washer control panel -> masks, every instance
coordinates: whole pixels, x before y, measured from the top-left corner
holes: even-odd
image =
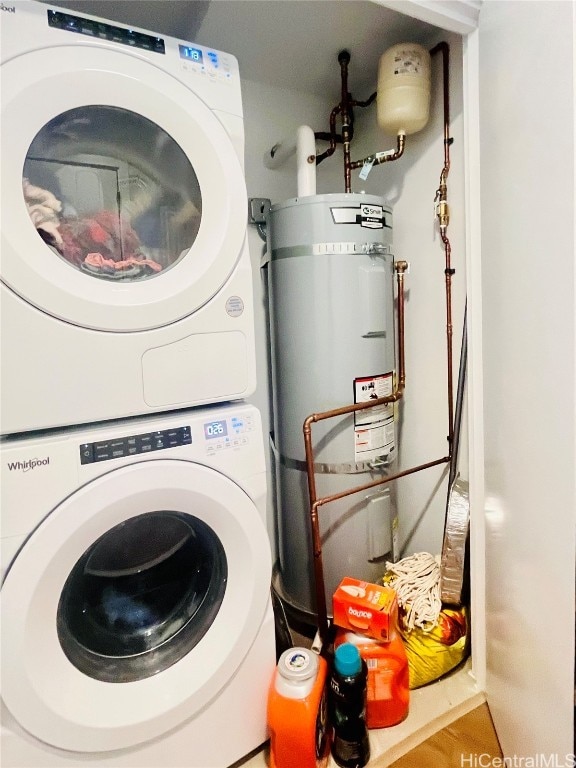
[[[218,419],[213,421],[205,422],[203,426],[207,449],[207,454],[214,454],[220,451],[234,449],[247,444],[249,439],[248,435],[253,429],[252,415],[248,414],[240,416],[233,416],[226,419]]]
[[[248,443],[250,433],[254,428],[252,414],[246,414],[199,420],[191,425],[177,426],[166,429],[108,438],[81,444],[79,448],[81,465],[135,456],[193,444],[199,447],[203,445],[208,455],[213,455],[221,451],[240,448]]]
[[[192,435],[190,425],[174,428],[150,432],[107,440],[85,443],[80,446],[80,454],[81,464],[86,464],[142,454],[192,443]]]

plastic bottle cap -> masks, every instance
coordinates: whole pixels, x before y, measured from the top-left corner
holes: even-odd
[[[316,676],[319,664],[316,654],[305,648],[299,647],[294,647],[285,651],[281,656],[278,662],[278,670],[282,677],[292,681],[303,680]]]
[[[356,646],[349,643],[344,643],[336,649],[334,660],[335,668],[338,673],[344,676],[350,676],[358,674],[361,670],[361,656]]]

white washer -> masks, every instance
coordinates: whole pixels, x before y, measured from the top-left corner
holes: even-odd
[[[274,622],[270,602],[271,555],[265,524],[266,475],[260,416],[251,405],[233,404],[113,422],[99,428],[70,428],[44,436],[9,438],[1,442],[2,488],[2,559],[5,572],[1,591],[2,647],[2,766],[88,766],[224,768],[266,741],[266,695],[275,664]]]
[[[247,199],[243,168],[244,128],[238,65],[233,56],[198,45],[37,3],[15,0],[1,12],[1,101],[2,147],[1,178],[2,434],[103,420],[244,398],[255,390],[255,367],[252,272],[247,244]]]

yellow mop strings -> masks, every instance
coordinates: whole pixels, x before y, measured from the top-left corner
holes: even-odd
[[[442,608],[440,593],[440,568],[438,560],[431,554],[424,552],[420,552],[396,562],[387,562],[387,584],[396,590],[399,604],[403,610],[403,623],[405,628],[410,631],[417,627],[429,631],[436,625]]]

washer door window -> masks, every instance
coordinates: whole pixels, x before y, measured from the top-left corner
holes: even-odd
[[[139,680],[161,672],[185,656],[199,642],[209,629],[222,604],[227,580],[227,561],[221,542],[211,528],[194,516],[169,511],[141,515],[119,524],[98,539],[75,564],[60,597],[57,617],[58,635],[65,655],[80,671],[98,680],[117,683]]]
[[[164,734],[212,703],[243,662],[260,629],[270,597],[271,557],[266,529],[254,503],[239,486],[215,470],[185,461],[153,459],[116,469],[85,485],[55,508],[22,546],[2,585],[2,698],[23,729],[44,742],[63,749],[93,753],[129,747]]]
[[[67,46],[30,52],[2,65],[1,117],[4,137],[11,143],[1,167],[2,245],[2,280],[21,298],[56,318],[87,328],[117,332],[147,330],[176,322],[205,304],[222,288],[240,257],[246,235],[246,190],[242,166],[230,134],[206,103],[174,77],[134,55],[94,46]],[[243,137],[242,117],[225,116],[239,145]]]

